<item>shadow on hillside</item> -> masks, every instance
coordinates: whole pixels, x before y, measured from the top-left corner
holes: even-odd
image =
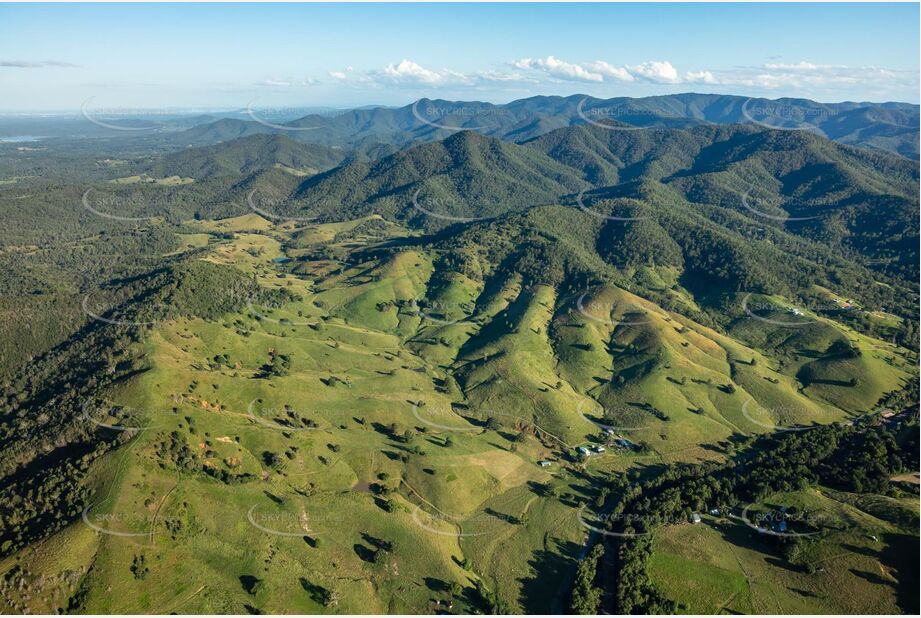
[[[535,551],[528,563],[534,572],[534,576],[519,580],[522,584],[519,602],[527,614],[563,613],[566,609],[568,593],[582,546],[573,542],[550,539],[547,544],[551,549],[543,549]]]
[[[888,568],[897,581],[895,587],[897,603],[904,613],[916,616],[919,612],[918,582],[919,578],[919,563],[917,559],[919,548],[919,537],[914,535],[896,534],[884,534],[885,549],[880,553],[880,562]]]

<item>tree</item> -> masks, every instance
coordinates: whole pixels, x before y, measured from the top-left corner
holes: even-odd
[[[497,594],[490,590],[484,585],[482,580],[477,580],[476,585],[476,591],[481,604],[488,614],[495,614],[499,613],[499,602]]]
[[[601,603],[602,590],[594,585],[597,573],[598,565],[604,553],[604,543],[597,543],[586,557],[580,562],[578,566],[570,604],[573,613],[585,615],[597,614]]]
[[[135,555],[132,562],[130,569],[135,579],[139,580],[143,580],[149,572],[149,569],[146,565],[145,557],[142,553],[141,555]]]

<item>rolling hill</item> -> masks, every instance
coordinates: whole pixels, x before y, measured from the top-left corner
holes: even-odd
[[[916,495],[895,479],[917,465],[918,164],[897,155],[842,144],[811,133],[715,122],[741,112],[739,98],[686,96],[650,99],[623,117],[649,126],[565,121],[582,98],[535,98],[504,105],[437,111],[470,127],[491,115],[488,131],[422,128],[412,109],[374,109],[296,120],[299,129],[323,121],[329,145],[233,122],[194,128],[204,145],[218,130],[226,141],[114,163],[99,152],[92,182],[73,182],[67,158],[42,160],[59,175],[35,175],[0,197],[12,230],[3,232],[4,341],[0,401],[0,606],[5,612],[130,613],[562,613],[573,608],[593,559],[606,611],[911,610],[903,595],[912,577],[899,548],[916,542]],[[746,505],[763,510],[792,507],[834,515],[810,545],[785,548],[761,540],[745,523]],[[912,110],[882,106],[880,125],[899,124]],[[150,182],[123,182],[135,165],[145,165]],[[701,572],[701,587],[689,590],[686,573]],[[623,513],[649,516],[633,529]],[[847,586],[848,596],[827,598],[835,586]],[[649,542],[611,539],[640,532]],[[751,571],[770,584],[752,586]]]

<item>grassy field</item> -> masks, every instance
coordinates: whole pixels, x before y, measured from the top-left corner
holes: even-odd
[[[115,178],[109,183],[122,185],[139,184],[151,184],[165,186],[176,186],[195,183],[194,178],[185,178],[177,176],[171,176],[163,178],[154,178],[146,174]]]
[[[818,524],[798,531],[813,535],[803,538],[803,548],[793,565],[781,555],[776,537],[755,531],[738,512],[728,517],[703,516],[703,523],[666,527],[657,532],[650,567],[651,579],[668,597],[680,602],[687,613],[798,613],[867,613],[888,614],[905,612],[917,595],[909,583],[917,579],[917,564],[907,563],[918,551],[918,512],[916,499],[897,500],[883,496],[861,496],[828,490],[810,490],[773,496],[752,510],[794,506]],[[799,516],[790,518],[790,532],[796,532]],[[747,521],[757,525],[758,519],[746,514]],[[913,545],[914,552],[904,550]]]
[[[108,400],[133,411],[129,445],[102,458],[91,475],[94,499],[80,522],[1,563],[0,571],[23,586],[3,588],[5,609],[55,612],[70,598],[80,610],[96,613],[386,613],[484,610],[476,586],[492,591],[508,611],[564,612],[568,585],[586,539],[575,512],[589,495],[584,472],[604,474],[651,462],[686,462],[724,457],[730,436],[767,432],[774,426],[837,421],[864,409],[907,376],[901,353],[884,343],[844,331],[864,353],[852,363],[873,376],[848,389],[826,383],[803,388],[795,376],[810,359],[776,361],[773,335],[750,325],[736,328],[744,337],[725,336],[611,285],[564,297],[552,286],[525,286],[518,276],[477,281],[459,272],[436,272],[437,254],[410,247],[372,258],[352,249],[406,233],[374,217],[343,224],[275,224],[255,214],[218,221],[187,222],[182,246],[207,249],[202,259],[239,268],[264,288],[286,289],[299,299],[277,307],[254,305],[216,320],[184,319],[160,323],[136,350],[149,369],[113,389]],[[893,505],[852,505],[824,494],[813,498],[859,516],[859,529],[834,543],[858,547],[847,556],[821,558],[828,572],[807,576],[776,564],[743,524],[731,521],[664,529],[652,566],[655,582],[691,611],[893,611],[895,593],[884,571],[875,583],[867,576],[887,566],[882,555],[906,533],[878,515]],[[599,437],[605,425],[649,446],[645,453],[612,449],[578,464],[570,449]],[[859,541],[863,528],[877,530],[887,540],[878,548]],[[849,372],[828,359],[824,372]],[[117,425],[115,417],[93,417],[95,421]],[[833,597],[842,585],[853,598]]]

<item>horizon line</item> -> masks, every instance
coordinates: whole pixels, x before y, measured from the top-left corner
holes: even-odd
[[[578,97],[600,101],[621,100],[644,100],[669,97],[696,96],[731,97],[739,99],[772,101],[795,100],[807,101],[823,105],[843,105],[847,104],[860,105],[880,105],[895,104],[921,107],[921,103],[897,100],[883,100],[877,101],[865,100],[822,101],[800,96],[783,96],[775,98],[724,93],[689,92],[650,95],[638,97],[622,95],[604,98],[577,92],[566,95],[548,95],[538,94],[513,99],[503,102],[475,99],[445,99],[422,96],[400,105],[391,105],[371,103],[343,106],[302,103],[256,106],[228,106],[224,105],[179,107],[173,106],[143,108],[127,106],[121,107],[107,107],[105,112],[131,112],[139,114],[154,114],[158,115],[175,114],[216,113],[246,113],[250,110],[271,110],[288,109],[292,111],[301,109],[308,110],[318,110],[314,113],[329,112],[344,112],[362,109],[399,109],[411,106],[422,101],[443,101],[449,103],[473,103],[491,105],[499,107],[530,99],[541,98],[555,98],[566,99]],[[0,108],[0,116],[27,116],[32,115],[55,116],[82,116],[90,97],[78,108],[10,109]]]

